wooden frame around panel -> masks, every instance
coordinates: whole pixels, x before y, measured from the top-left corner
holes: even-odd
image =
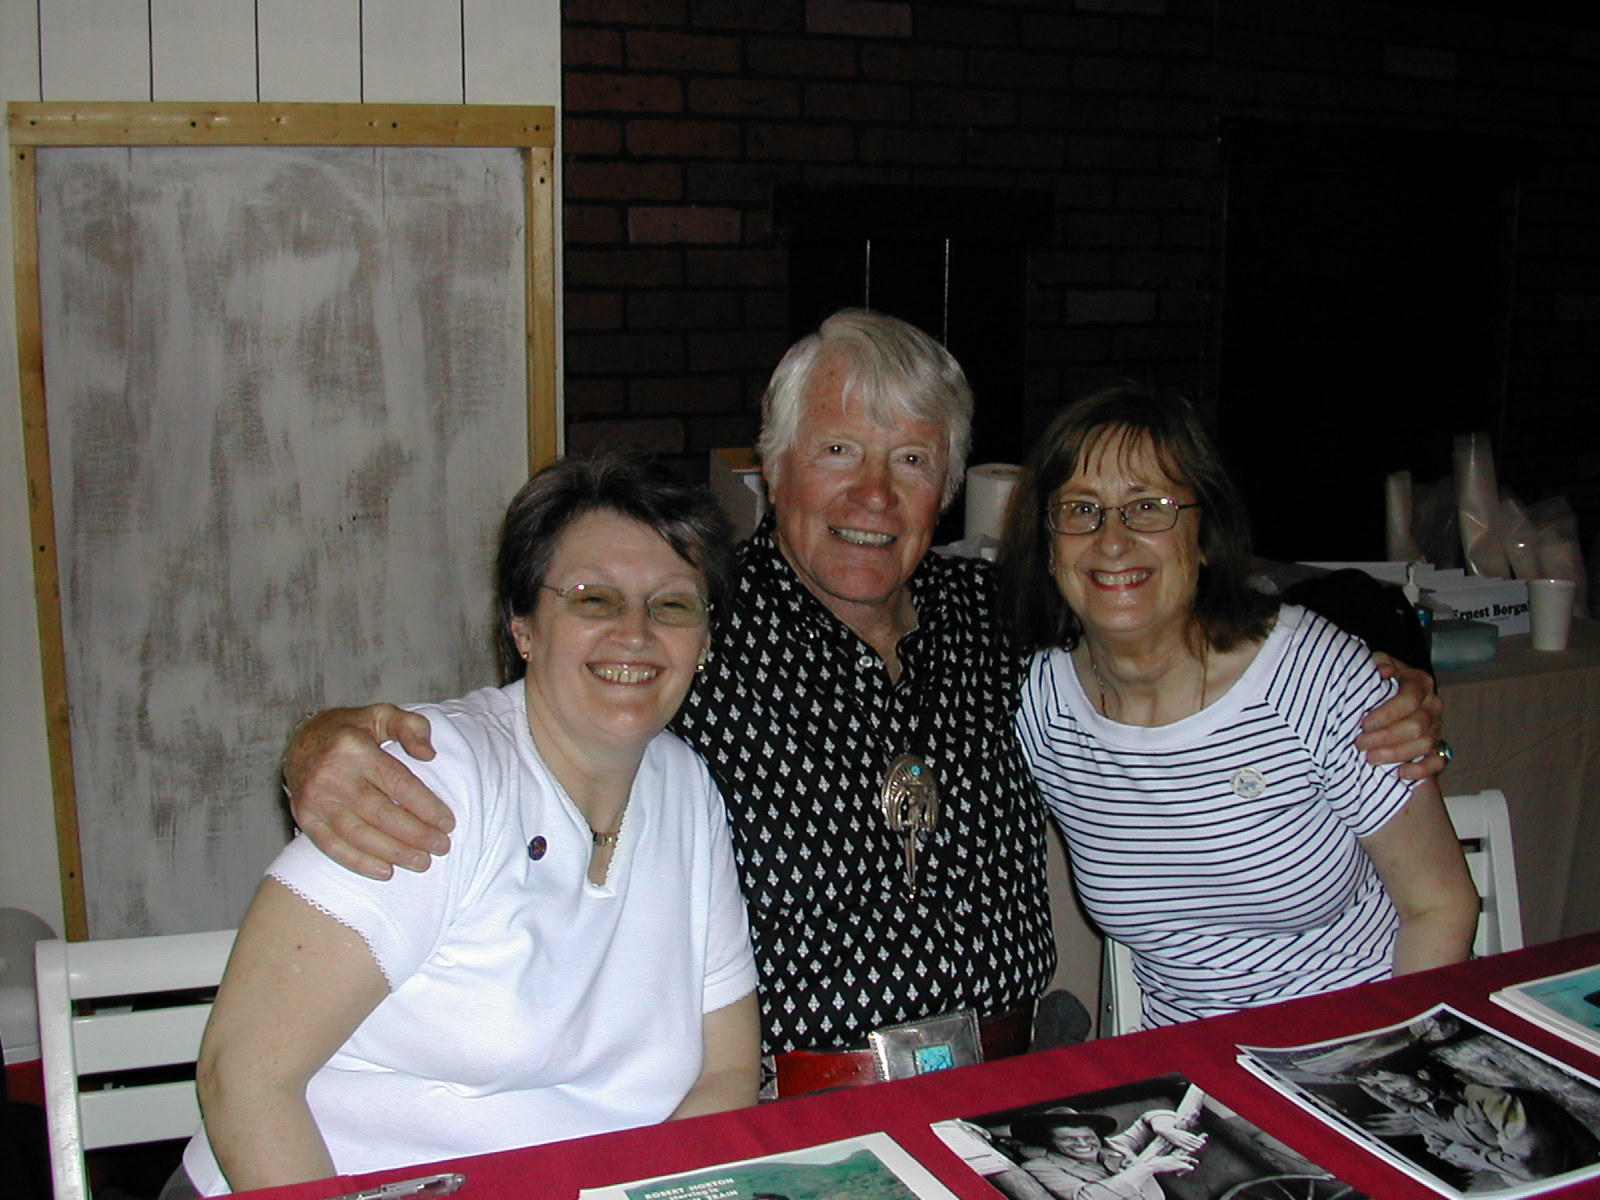
[[[528,452],[530,469],[537,468],[557,453],[554,144],[553,106],[436,105],[119,103],[104,103],[11,103],[7,108],[12,157],[13,237],[19,374],[47,730],[66,936],[81,941],[88,934],[72,755],[46,409],[36,206],[35,149],[42,146],[447,146],[516,148],[523,151],[527,224],[525,244]]]

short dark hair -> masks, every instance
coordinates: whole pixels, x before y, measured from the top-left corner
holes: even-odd
[[[1262,637],[1270,627],[1278,603],[1246,582],[1251,554],[1249,524],[1245,506],[1191,403],[1179,393],[1124,379],[1073,402],[1054,419],[1031,453],[1010,500],[999,553],[1002,615],[1022,651],[1076,647],[1083,627],[1061,595],[1050,567],[1053,538],[1045,520],[1052,496],[1073,476],[1083,458],[1117,432],[1130,434],[1125,450],[1147,444],[1172,480],[1192,490],[1198,503],[1200,567],[1193,613],[1199,633],[1213,650],[1226,651],[1242,641]]]
[[[571,523],[590,512],[611,511],[657,531],[678,555],[701,572],[706,582],[714,626],[728,608],[733,586],[732,528],[715,499],[703,488],[687,482],[664,463],[639,449],[619,448],[557,460],[534,474],[511,501],[503,520],[497,562],[498,639],[503,681],[509,683],[523,676],[525,668],[512,632],[512,620],[532,613],[560,537]]]

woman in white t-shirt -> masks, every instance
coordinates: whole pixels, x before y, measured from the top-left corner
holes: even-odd
[[[1161,1024],[1317,992],[1463,959],[1476,923],[1477,899],[1435,784],[1368,764],[1354,745],[1362,717],[1393,689],[1380,678],[1363,643],[1304,609],[1279,604],[1246,584],[1249,544],[1245,511],[1192,407],[1177,395],[1125,383],[1066,408],[1037,444],[1012,500],[1001,555],[1006,614],[1023,648],[1034,653],[1019,706],[1018,728],[1042,795],[1066,836],[1080,897],[1102,930],[1131,947],[1147,1023]]]
[[[426,763],[388,747],[452,805],[455,849],[428,870],[382,883],[348,873],[300,838],[274,861],[245,918],[205,1036],[197,1071],[205,1125],[184,1156],[189,1181],[205,1195],[480,1153],[753,1104],[759,1081],[754,966],[722,803],[700,758],[666,729],[711,646],[711,616],[730,582],[727,527],[713,500],[656,462],[608,455],[560,462],[536,474],[509,505],[499,551],[500,637],[507,684],[427,707],[436,755]]]

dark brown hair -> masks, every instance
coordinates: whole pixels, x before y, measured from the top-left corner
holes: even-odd
[[[705,576],[714,626],[727,611],[731,597],[734,566],[730,523],[709,491],[686,481],[660,461],[639,450],[619,449],[558,460],[534,474],[510,502],[503,523],[497,563],[498,636],[503,682],[522,678],[525,668],[512,632],[512,619],[532,613],[559,540],[569,525],[589,512],[610,511],[643,524],[658,533],[677,554]]]
[[[1121,381],[1075,401],[1055,418],[1033,450],[1011,497],[999,554],[1002,619],[1023,651],[1075,647],[1082,636],[1082,626],[1061,595],[1049,564],[1053,536],[1045,521],[1052,497],[1074,474],[1082,459],[1113,435],[1125,432],[1124,451],[1148,445],[1171,480],[1192,490],[1198,503],[1200,566],[1193,614],[1199,632],[1212,649],[1225,652],[1242,641],[1265,636],[1278,602],[1247,584],[1250,538],[1246,509],[1192,405],[1180,394],[1131,381]]]

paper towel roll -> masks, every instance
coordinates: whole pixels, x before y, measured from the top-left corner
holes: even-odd
[[[1006,507],[1012,490],[1021,473],[1021,466],[1003,463],[989,463],[969,467],[966,474],[965,513],[964,537],[969,538],[985,535],[998,540],[1003,525]]]

